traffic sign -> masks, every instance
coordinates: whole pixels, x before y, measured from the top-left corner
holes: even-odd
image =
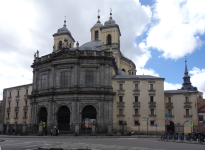
[[[157,124],[154,125],[157,127]]]
[[[170,114],[165,114],[165,117],[170,117]]]
[[[180,126],[180,123],[177,123],[177,126]]]
[[[170,117],[165,117],[165,125],[170,125]]]
[[[190,127],[193,127],[193,121],[191,120],[189,120]]]
[[[140,126],[140,123],[138,123],[138,126]]]

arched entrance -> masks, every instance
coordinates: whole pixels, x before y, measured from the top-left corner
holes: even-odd
[[[66,106],[61,106],[58,111],[58,126],[59,130],[64,131],[68,131],[70,128],[70,111],[68,107]]]
[[[82,129],[85,129],[85,118],[88,118],[89,120],[89,124],[88,128],[91,128],[92,127],[92,123],[95,119],[96,122],[97,118],[97,112],[94,106],[88,105],[89,106],[85,106],[82,111],[82,127],[81,125]]]
[[[167,125],[167,133],[173,133],[171,134],[175,133],[175,126],[173,122],[171,121],[170,120],[170,125]]]
[[[47,126],[47,114],[48,116],[47,109],[44,107],[42,107],[39,112],[39,124],[41,121],[46,123]]]

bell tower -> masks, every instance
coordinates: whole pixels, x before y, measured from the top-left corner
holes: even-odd
[[[71,32],[67,29],[66,24],[66,18],[65,18],[63,27],[59,29],[58,29],[57,33],[55,33],[53,34],[54,40],[54,42],[53,51],[57,50],[61,50],[64,47],[68,48],[72,48],[74,47],[74,43],[75,41],[71,34]]]

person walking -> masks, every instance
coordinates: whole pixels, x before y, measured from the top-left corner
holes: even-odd
[[[10,137],[10,129],[8,129],[8,134]]]
[[[51,128],[51,136],[53,136],[53,128]]]
[[[57,135],[59,135],[59,128],[57,131]]]
[[[15,129],[13,127],[12,133],[13,131],[13,135],[15,135]]]
[[[45,135],[47,138],[47,129],[45,129]]]

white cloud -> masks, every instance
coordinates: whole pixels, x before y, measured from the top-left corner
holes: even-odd
[[[46,0],[43,1],[39,0],[32,1],[20,0],[18,2],[15,0],[1,1],[0,10],[0,28],[1,32],[0,37],[0,65],[1,69],[0,78],[1,83],[0,86],[0,97],[2,97],[3,88],[32,83],[32,68],[30,67],[33,61],[33,55],[37,48],[40,52],[40,56],[45,55],[52,52],[53,40],[52,36],[57,30],[63,26],[64,17],[66,14],[67,22],[67,27],[76,41],[79,41],[80,45],[90,41],[90,30],[97,21],[97,9],[101,8],[100,16],[101,16],[100,20],[102,24],[109,19],[110,6],[113,10],[113,18],[119,26],[121,31],[121,51],[129,58],[133,60],[138,68],[143,68],[146,63],[151,57],[150,52],[140,44],[135,42],[135,38],[140,35],[146,30],[147,30],[146,25],[150,23],[152,13],[149,6],[144,6],[140,4],[139,0],[123,1],[125,0],[113,0],[97,1],[93,0],[81,1],[71,0],[73,1],[60,0],[62,2]],[[152,70],[144,69],[147,73],[147,74],[155,72]],[[21,78],[23,74],[24,78]]]
[[[181,89],[182,85],[183,84],[174,84],[166,82],[164,82],[164,90],[174,90]]]
[[[197,87],[199,91],[203,92],[205,96],[205,69],[200,69],[196,67],[195,67],[190,71],[189,72],[191,75],[192,73],[191,79],[192,85]]]
[[[153,19],[159,21],[149,30],[147,40],[147,46],[155,48],[159,51],[163,52],[162,57],[174,59],[177,59],[191,53],[202,45],[202,41],[198,35],[204,34],[205,30],[205,10],[203,6],[205,5],[205,0],[171,0],[167,1],[163,0],[157,0],[154,6],[154,12]]]

